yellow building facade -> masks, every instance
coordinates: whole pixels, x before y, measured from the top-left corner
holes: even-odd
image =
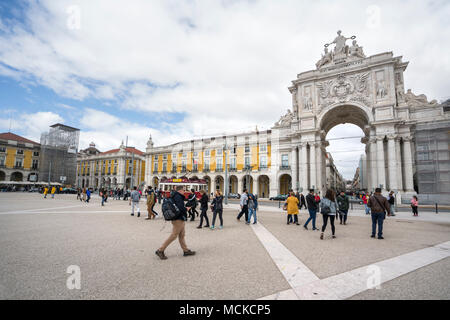
[[[28,182],[34,182],[38,181],[40,149],[40,144],[10,132],[0,134],[0,181]]]

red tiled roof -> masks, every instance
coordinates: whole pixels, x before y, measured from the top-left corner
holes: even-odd
[[[26,143],[32,143],[30,144],[40,145],[39,143],[35,142],[20,136],[10,132],[6,132],[8,133],[0,133],[0,139],[9,140]]]
[[[144,152],[140,151],[141,150],[136,149],[133,147],[129,147],[125,148],[127,152],[129,152],[134,153],[141,156],[144,155]],[[100,153],[100,155],[116,153],[120,151],[120,149],[114,149]]]

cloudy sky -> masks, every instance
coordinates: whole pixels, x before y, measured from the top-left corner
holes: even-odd
[[[130,144],[143,149],[150,133],[156,145],[162,145],[189,138],[236,132],[270,128],[291,105],[291,97],[287,87],[299,72],[314,69],[326,42],[332,42],[339,28],[345,36],[355,35],[367,55],[390,51],[410,62],[405,77],[406,87],[440,101],[449,97],[450,2],[445,0],[425,1],[336,1],[180,0],[93,0],[46,0],[34,1],[1,0],[0,5],[0,131],[11,131],[38,141],[41,132],[47,130],[50,124],[61,122],[81,129],[80,147],[84,148],[93,140],[101,151],[117,147],[128,135]],[[329,148],[341,172],[349,179],[353,176],[359,154],[363,148],[358,139],[350,140],[333,140]],[[360,128],[344,125],[333,128],[328,137],[361,135]]]

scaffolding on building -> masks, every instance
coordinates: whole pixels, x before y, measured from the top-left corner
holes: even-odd
[[[51,126],[48,132],[42,133],[40,142],[41,146],[40,179],[50,182],[60,182],[66,185],[75,185],[76,175],[76,161],[79,142],[80,130],[72,127],[58,123]]]

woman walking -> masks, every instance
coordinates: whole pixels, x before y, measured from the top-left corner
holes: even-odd
[[[216,190],[214,199],[213,200],[211,206],[212,204],[213,217],[212,224],[210,228],[213,230],[215,229],[215,224],[216,216],[218,215],[220,220],[220,224],[219,229],[223,229],[223,220],[222,216],[223,210],[223,196],[222,196],[220,191]]]
[[[331,227],[332,231],[332,238],[336,238],[335,233],[335,223],[334,225],[337,208],[337,204],[336,204],[334,192],[332,190],[328,189],[325,196],[322,200],[320,204],[321,214],[322,212],[323,218],[323,222],[322,231],[320,237],[323,241],[324,236],[324,232],[326,228],[328,220],[330,220]]]
[[[201,196],[202,194],[200,201],[200,207],[201,211],[200,220],[199,226],[196,228],[200,229],[202,228],[203,220],[204,219],[205,219],[206,225],[204,226],[205,228],[209,227],[209,220],[207,215],[208,205],[209,200],[208,197],[207,193],[203,190],[200,190]]]
[[[418,197],[414,195],[411,201],[411,204],[413,216],[418,216],[418,205],[419,205],[418,201]]]
[[[299,210],[298,206],[299,202],[298,198],[295,196],[294,192],[290,192],[288,197],[286,201],[287,207],[287,212],[288,216],[287,221],[288,226],[292,221],[292,215],[294,219],[294,221],[295,225],[299,225],[298,220],[298,216]]]

